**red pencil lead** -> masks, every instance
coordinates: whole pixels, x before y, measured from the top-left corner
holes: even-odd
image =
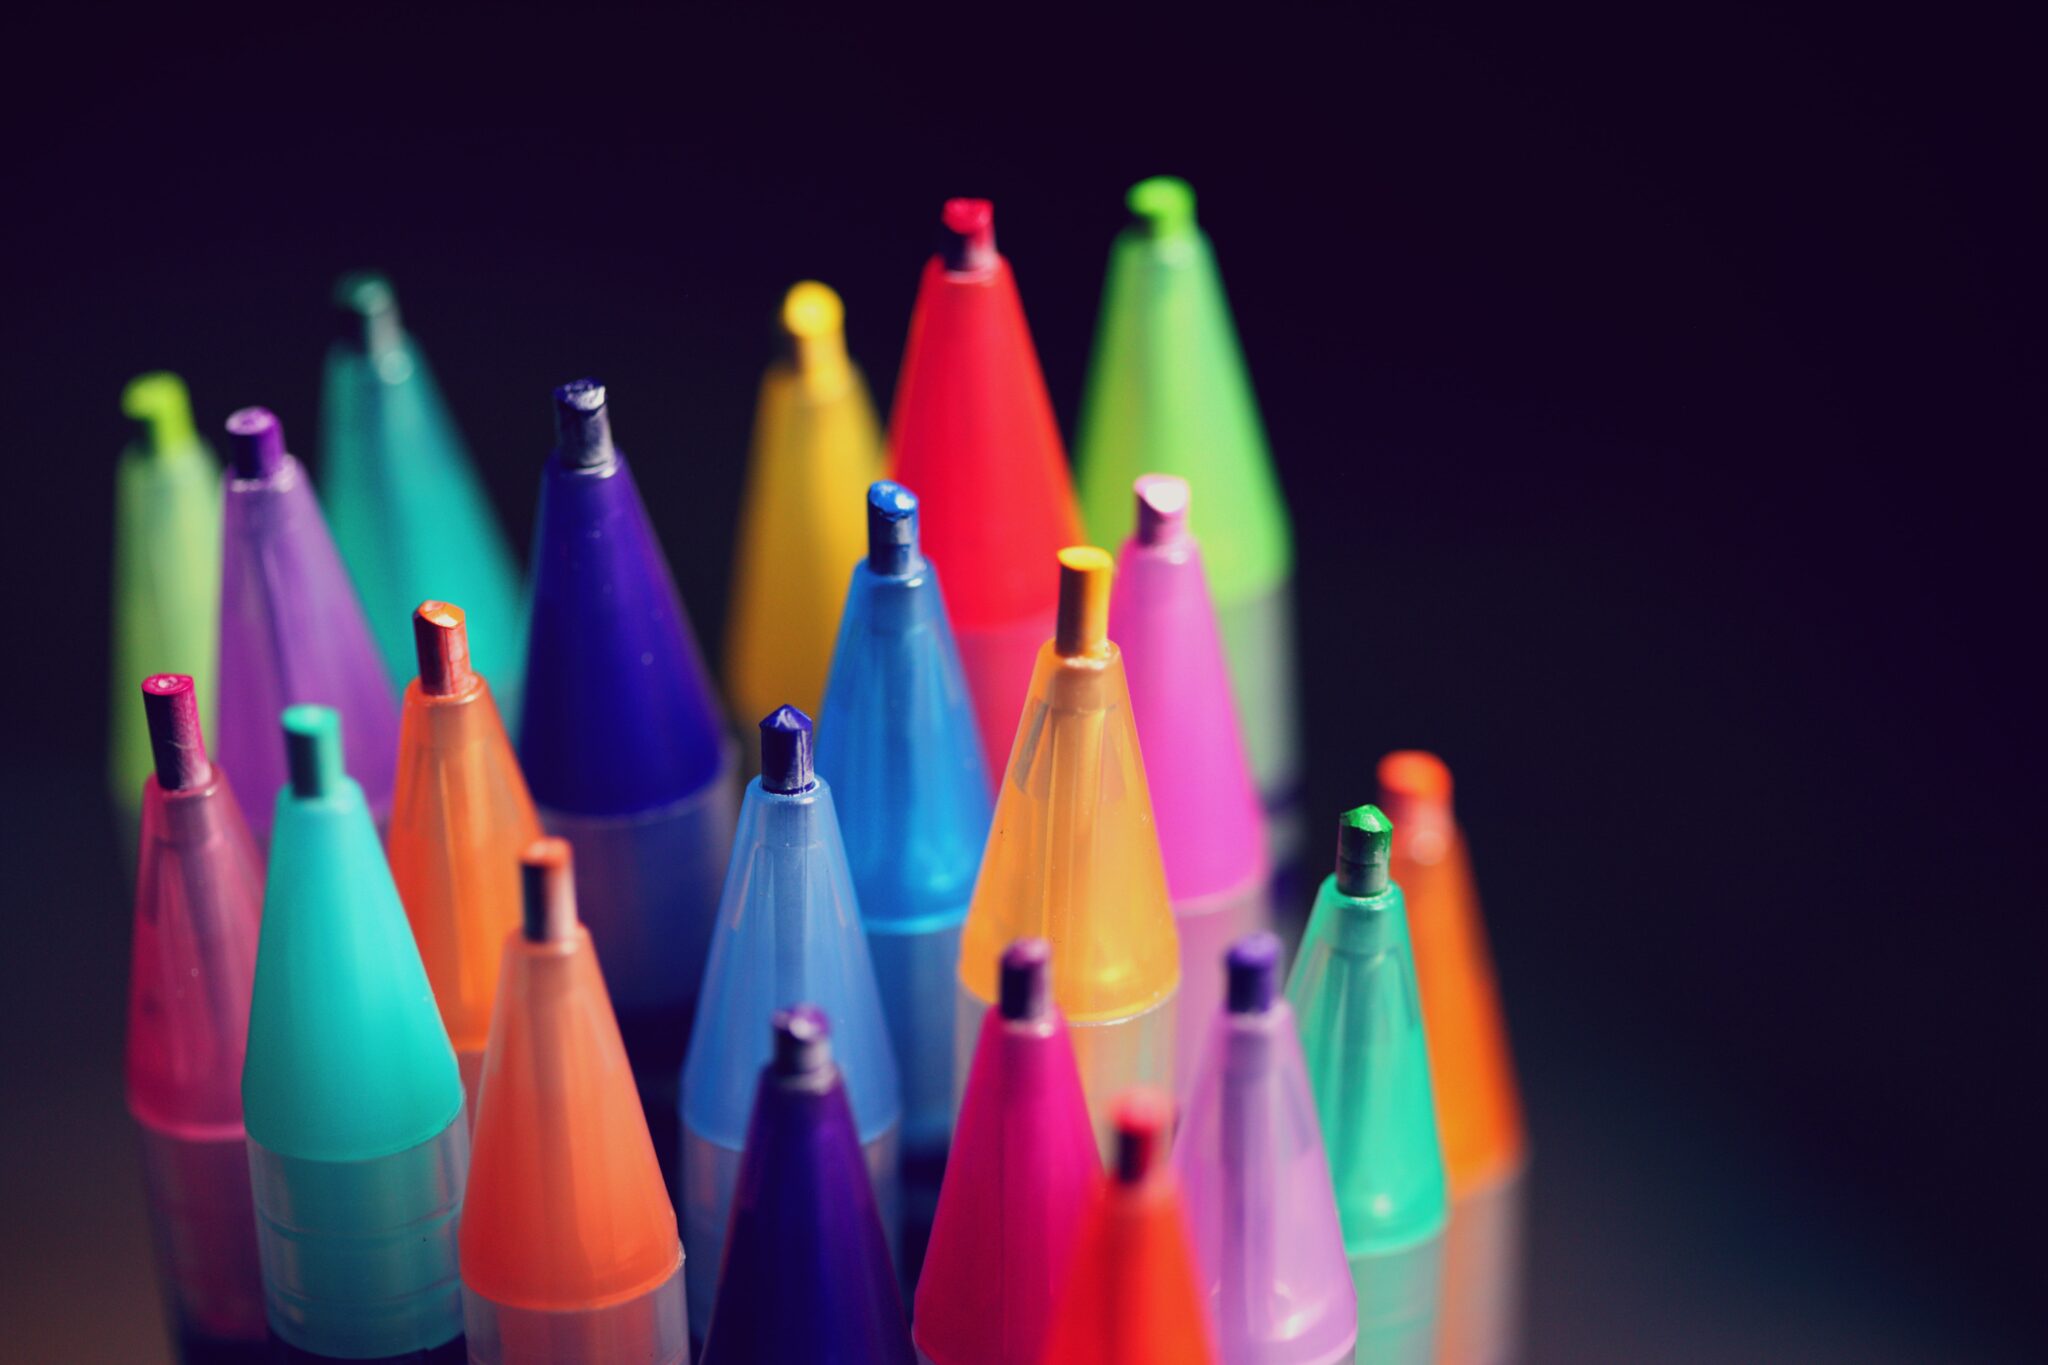
[[[938,249],[947,270],[954,273],[974,273],[989,269],[995,264],[996,258],[992,202],[984,199],[956,198],[946,201],[942,211],[942,230]]]

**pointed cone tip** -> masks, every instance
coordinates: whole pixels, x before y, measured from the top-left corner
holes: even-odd
[[[341,739],[341,716],[332,707],[299,704],[288,707],[282,717],[291,792],[300,799],[317,799],[332,794],[346,777]]]
[[[958,274],[984,271],[993,267],[998,259],[995,243],[992,202],[986,199],[954,198],[946,201],[942,210],[939,253],[948,271]]]
[[[844,306],[840,295],[829,286],[820,282],[807,280],[797,283],[788,290],[783,301],[780,317],[782,327],[792,337],[802,339],[827,337],[841,333],[844,325]]]
[[[1424,801],[1447,801],[1453,796],[1453,779],[1449,767],[1436,754],[1419,750],[1402,750],[1388,753],[1380,760],[1377,770],[1378,782],[1383,791],[1391,795]]]
[[[181,377],[171,371],[153,371],[136,376],[124,388],[121,401],[123,414],[138,426],[143,443],[152,455],[192,443],[197,434],[187,388]]]
[[[1012,943],[1003,953],[999,965],[998,1007],[1001,1018],[1014,1022],[1033,1022],[1049,1017],[1052,1008],[1051,985],[1052,946],[1043,938],[1025,938]]]
[[[812,720],[794,706],[783,705],[765,717],[759,723],[760,740],[761,782],[764,791],[793,796],[808,791],[815,785]]]
[[[777,1011],[772,1020],[773,1046],[770,1068],[775,1075],[784,1079],[816,1078],[830,1070],[832,1061],[829,1021],[822,1010],[806,1003]]]
[[[1347,811],[1340,816],[1338,824],[1338,844],[1335,873],[1338,888],[1343,894],[1355,898],[1377,895],[1388,887],[1392,839],[1392,824],[1378,807],[1368,804]]]
[[[1165,1167],[1174,1115],[1172,1099],[1161,1090],[1141,1088],[1126,1093],[1117,1100],[1114,1110],[1115,1148],[1114,1169],[1117,1182],[1126,1185],[1141,1184]]]
[[[1263,931],[1240,938],[1230,948],[1226,956],[1226,1001],[1228,1012],[1235,1014],[1261,1014],[1271,1009],[1279,994],[1282,945],[1277,935]]]
[[[459,606],[429,599],[418,606],[413,619],[418,674],[422,691],[431,696],[453,696],[469,692],[475,685],[477,677],[471,666],[465,614]]]
[[[1155,547],[1174,545],[1186,538],[1191,495],[1188,481],[1177,476],[1162,474],[1146,474],[1138,477],[1133,484],[1136,506],[1136,538],[1142,546]]]
[[[868,560],[870,568],[878,574],[897,577],[910,573],[919,563],[919,500],[912,491],[892,481],[883,480],[871,484],[867,496]]]
[[[1071,546],[1058,551],[1059,585],[1055,646],[1058,653],[1069,658],[1100,653],[1107,642],[1108,607],[1115,562],[1104,550],[1093,546]]]
[[[157,784],[165,791],[187,790],[206,783],[212,772],[201,727],[195,682],[189,675],[162,674],[146,678],[141,685]]]
[[[231,463],[237,477],[244,480],[270,479],[283,469],[287,456],[281,422],[270,409],[257,406],[241,408],[230,415],[225,424],[229,445]]]
[[[615,462],[617,454],[610,429],[607,387],[595,378],[584,378],[559,386],[554,390],[557,450],[567,465],[580,469],[605,469]]]
[[[1150,236],[1157,238],[1180,235],[1192,229],[1196,220],[1194,191],[1187,181],[1175,176],[1156,176],[1140,181],[1126,195],[1126,206]]]
[[[529,942],[561,942],[573,937],[578,920],[575,898],[572,849],[568,841],[558,837],[544,837],[531,842],[520,855],[522,898],[522,936]]]

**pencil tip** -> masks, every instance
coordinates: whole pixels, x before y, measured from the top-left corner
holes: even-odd
[[[1386,890],[1390,880],[1389,863],[1391,855],[1392,824],[1377,806],[1367,804],[1345,812],[1339,818],[1335,874],[1338,890],[1353,899],[1374,896]]]
[[[187,790],[205,784],[212,772],[201,728],[194,680],[186,675],[164,674],[147,677],[141,685],[157,783],[165,791]]]
[[[1173,1120],[1173,1104],[1165,1093],[1151,1088],[1140,1088],[1124,1093],[1116,1102],[1113,1115],[1115,1134],[1114,1172],[1117,1182],[1126,1186],[1142,1184],[1164,1167]]]
[[[476,675],[471,667],[465,612],[451,603],[429,600],[420,604],[413,616],[413,622],[418,672],[422,691],[431,696],[451,696],[463,694],[475,685]]]
[[[352,338],[373,360],[400,349],[404,335],[394,290],[387,276],[372,269],[346,273],[336,283],[333,299],[353,334]]]
[[[1180,235],[1192,229],[1195,223],[1195,193],[1187,181],[1175,176],[1154,176],[1138,182],[1127,193],[1126,206],[1149,236],[1160,238]]]
[[[1191,489],[1185,479],[1167,474],[1146,474],[1138,477],[1133,485],[1136,502],[1136,538],[1140,544],[1149,547],[1171,546],[1186,538]]]
[[[792,795],[810,791],[815,784],[813,761],[813,725],[809,717],[795,707],[783,705],[765,717],[759,723],[760,740],[761,780],[763,790],[779,794]]]
[[[1093,546],[1071,546],[1058,551],[1059,583],[1055,649],[1062,656],[1077,657],[1100,653],[1107,644],[1108,607],[1114,562],[1104,550]]]
[[[954,198],[946,201],[943,207],[939,253],[948,271],[955,273],[976,273],[992,268],[997,260],[993,223],[993,205],[988,199]]]
[[[524,940],[537,943],[566,941],[574,935],[578,920],[574,889],[572,849],[568,841],[558,837],[544,837],[531,842],[520,856],[522,897],[521,929]]]
[[[1050,970],[1051,948],[1049,942],[1041,938],[1025,938],[1012,943],[1001,956],[999,974],[999,1012],[1003,1019],[1015,1022],[1037,1021],[1046,1018],[1051,1010]]]
[[[916,495],[900,484],[884,480],[871,484],[867,498],[868,565],[876,574],[899,577],[910,574],[920,562],[919,531],[919,504]]]
[[[1282,950],[1279,938],[1270,932],[1257,932],[1241,938],[1232,944],[1226,956],[1227,1008],[1232,1014],[1256,1014],[1268,1011],[1278,996]]]
[[[606,385],[596,379],[585,378],[557,387],[554,392],[556,417],[557,449],[565,463],[573,468],[591,470],[608,468],[618,458],[610,428]]]
[[[829,1023],[823,1011],[809,1004],[800,1004],[794,1007],[777,1011],[772,1019],[773,1043],[771,1066],[774,1075],[785,1080],[818,1078],[831,1071],[832,1061]]]
[[[235,411],[226,421],[231,463],[237,478],[245,480],[270,479],[283,469],[286,458],[286,450],[280,421],[269,409],[253,406]]]
[[[125,386],[122,396],[122,414],[136,424],[141,443],[153,455],[190,443],[196,435],[188,391],[180,376],[168,371],[154,371],[137,376]]]
[[[336,792],[345,776],[341,738],[341,720],[337,711],[327,706],[300,704],[287,707],[282,716],[290,785],[293,795],[302,799],[321,798]]]

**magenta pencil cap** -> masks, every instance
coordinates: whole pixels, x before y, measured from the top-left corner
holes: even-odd
[[[1259,933],[1239,940],[1212,970],[1225,979],[1224,1004],[1207,1022],[1207,1035],[1183,1112],[1174,1152],[1204,1291],[1211,1309],[1221,1365],[1336,1365],[1353,1360],[1358,1334],[1356,1296],[1293,1010],[1280,990],[1281,944],[1271,933]]]

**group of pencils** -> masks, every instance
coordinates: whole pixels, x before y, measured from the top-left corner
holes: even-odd
[[[1300,861],[1290,526],[1211,249],[1184,181],[1139,183],[1113,251],[1072,476],[989,203],[951,200],[919,290],[886,440],[826,285],[795,285],[758,403],[718,695],[595,380],[559,387],[530,561],[522,576],[387,280],[355,274],[337,290],[352,327],[326,363],[319,496],[271,412],[229,416],[224,477],[174,375],[134,380],[116,506],[113,790],[139,848],[127,1071],[172,1326],[184,1359],[583,1365],[1327,1365],[1511,1359],[1525,1150],[1514,1078],[1447,767],[1415,750],[1382,761],[1379,803],[1350,810],[1288,969],[1286,870]],[[726,707],[759,731],[743,755]]]

